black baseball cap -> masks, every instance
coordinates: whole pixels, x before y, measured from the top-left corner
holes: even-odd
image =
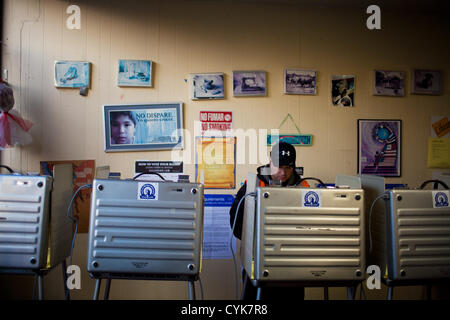
[[[279,142],[272,147],[272,150],[270,154],[272,162],[272,164],[276,167],[286,166],[295,167],[296,157],[296,151],[294,147],[290,144],[285,142]]]

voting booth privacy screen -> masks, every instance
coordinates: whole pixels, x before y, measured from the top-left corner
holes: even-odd
[[[70,253],[73,231],[73,222],[67,214],[68,207],[73,191],[72,165],[55,165],[53,176],[35,176],[12,174],[0,175],[0,271],[38,270],[52,267],[62,262]]]
[[[362,189],[320,189],[300,188],[256,187],[256,200],[246,199],[241,255],[241,259],[247,272],[255,282],[276,281],[298,281],[302,282],[333,281],[360,281],[364,279],[365,267],[365,240],[364,193]],[[251,189],[256,185],[250,182],[248,185]]]
[[[155,182],[136,180],[107,180],[95,179],[93,186],[93,194],[91,204],[87,270],[95,276],[138,277],[157,279],[176,279],[180,280],[198,275],[201,270],[201,258],[203,227],[204,192],[202,184],[166,182]]]

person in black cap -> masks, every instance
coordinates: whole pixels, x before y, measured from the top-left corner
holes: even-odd
[[[258,185],[262,186],[281,185],[282,187],[291,186],[300,186],[300,177],[295,170],[296,154],[296,150],[291,144],[284,142],[279,142],[273,146],[270,155],[269,164],[257,168]],[[230,209],[230,224],[232,228],[234,223],[233,233],[236,238],[241,239],[244,210],[246,198],[242,202],[237,213],[237,207],[241,199],[245,196],[247,187],[246,181],[239,190]],[[303,299],[304,295],[304,288],[292,287],[269,287],[264,289],[262,299],[281,299],[285,298],[292,299]],[[245,270],[243,270],[244,287],[243,300],[254,300],[256,297],[256,289],[251,283],[249,277],[245,275]],[[301,181],[301,187],[309,187],[309,184],[305,181]]]

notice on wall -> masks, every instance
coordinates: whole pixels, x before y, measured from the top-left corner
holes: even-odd
[[[203,135],[208,134],[208,131],[218,131],[224,133],[232,130],[232,111],[200,111],[201,134]]]
[[[229,259],[233,256],[230,247],[231,232],[229,211],[235,198],[231,195],[219,194],[205,194],[204,207],[203,252],[203,259]],[[235,253],[235,238],[233,237],[234,244],[233,247]]]
[[[135,175],[148,172],[154,172],[160,174],[165,180],[177,182],[178,180],[178,176],[183,174],[183,161],[156,161],[140,160],[135,161]],[[146,174],[138,177],[135,179],[139,180],[151,178],[153,180],[157,181],[162,180],[158,175],[152,174]]]
[[[427,164],[428,168],[450,168],[450,138],[429,138],[428,145],[428,155]]]

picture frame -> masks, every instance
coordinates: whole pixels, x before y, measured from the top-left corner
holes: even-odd
[[[405,96],[405,72],[401,71],[392,71],[378,70],[374,70],[374,95],[379,96],[384,96],[401,97]]]
[[[191,98],[192,100],[213,99],[224,99],[225,97],[224,77],[224,73],[198,73],[194,74],[190,74],[190,84]]]
[[[332,105],[335,106],[350,107],[354,107],[355,85],[355,75],[332,75],[332,93],[331,91],[332,98]]]
[[[284,74],[284,94],[295,94],[312,95],[316,95],[317,91],[317,72],[313,70],[293,69],[286,68]]]
[[[246,96],[266,96],[267,94],[266,71],[233,71],[233,96],[237,97]]]
[[[440,95],[442,92],[442,71],[437,70],[414,69],[411,75],[411,94]]]
[[[90,88],[91,82],[91,63],[86,61],[76,61],[60,60],[54,62],[54,81],[55,87],[60,88]]]
[[[357,119],[358,143],[358,174],[377,175],[387,177],[399,177],[401,176],[402,124],[402,120],[374,119]]]
[[[117,83],[119,87],[153,87],[153,82],[152,74],[153,62],[150,60],[137,60],[120,59],[118,62],[118,81]]]
[[[104,139],[104,152],[131,151],[139,151],[173,149],[183,149],[184,145],[183,124],[183,105],[180,101],[173,103],[163,103],[103,105]]]

